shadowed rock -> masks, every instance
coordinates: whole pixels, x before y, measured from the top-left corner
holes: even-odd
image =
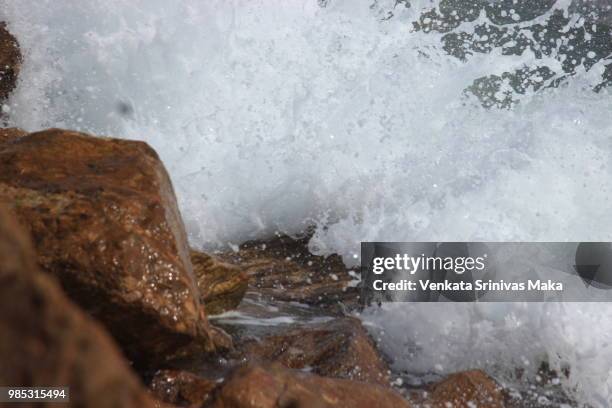
[[[4,102],[16,85],[22,61],[22,57],[18,43],[15,37],[7,30],[6,23],[0,21],[0,103]]]
[[[200,291],[201,300],[206,306],[207,314],[212,315],[219,314],[237,307],[243,298],[248,286],[249,279],[245,272],[241,268],[231,264],[223,262],[207,254],[191,250],[191,258],[198,287]]]
[[[151,382],[150,387],[154,396],[163,402],[185,407],[200,407],[208,401],[211,393],[219,384],[215,381],[206,379],[185,371],[173,370],[161,370],[156,373]]]
[[[35,263],[36,258],[24,233],[16,224],[13,217],[0,205],[0,384],[25,387],[41,387],[68,386],[70,390],[70,405],[85,407],[151,407],[158,406],[142,387],[115,345],[101,327],[66,298],[53,278],[39,271]]]
[[[9,143],[0,144],[0,202],[8,202],[34,239],[38,263],[46,271],[56,276],[70,297],[105,324],[130,357],[140,363],[163,359],[180,347],[195,342],[208,351],[214,348],[210,327],[199,301],[184,229],[171,183],[163,165],[154,151],[146,143],[94,137],[82,133],[53,129],[23,136]]]
[[[223,258],[229,262],[237,264],[246,272],[250,279],[249,285],[252,290],[269,298],[286,301],[295,301],[330,308],[356,307],[358,303],[358,289],[352,285],[353,278],[338,255],[332,255],[328,257],[312,255],[308,249],[308,237],[300,239],[295,239],[285,236],[280,236],[270,240],[250,242],[242,245],[237,253],[224,254]]]

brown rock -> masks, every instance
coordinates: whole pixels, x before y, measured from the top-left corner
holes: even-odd
[[[201,407],[207,402],[211,392],[219,385],[216,381],[203,378],[194,374],[185,371],[175,370],[160,370],[155,375],[151,383],[150,387],[155,397],[164,402],[180,406],[193,407]]]
[[[237,307],[240,303],[247,289],[249,279],[245,272],[240,268],[236,266],[222,261],[204,253],[191,250],[191,258],[198,287],[200,291],[201,300],[206,306],[207,314],[212,315],[219,314]]]
[[[296,329],[286,334],[267,337],[258,342],[252,342],[245,345],[239,353],[243,359],[251,361],[259,360],[277,362],[288,368],[301,369],[309,368],[315,373],[323,376],[355,380],[386,386],[389,386],[389,369],[376,350],[375,346],[358,319],[347,317],[335,319],[330,322]]]
[[[27,134],[28,133],[23,130],[18,128],[0,128],[0,144],[11,141],[11,140],[15,140]]]
[[[7,30],[6,23],[0,21],[0,103],[4,102],[16,85],[22,61],[22,57],[18,43],[15,37]]]
[[[199,301],[184,229],[170,180],[156,153],[146,143],[94,137],[82,133],[54,129],[27,135],[0,145],[0,200],[11,204],[21,223],[31,232],[42,268],[58,277],[63,287],[71,298],[104,323],[129,356],[138,362],[162,359],[179,347],[198,340],[206,349],[213,349],[208,322]]]
[[[70,406],[93,407],[153,407],[157,405],[135,377],[115,345],[101,327],[66,298],[53,278],[37,270],[34,254],[25,235],[5,209],[0,207],[0,384],[25,387],[36,386],[70,386]]]
[[[392,390],[375,385],[347,380],[326,378],[311,374],[283,368],[277,365],[267,366],[250,365],[236,370],[228,380],[215,391],[211,407],[216,408],[319,408],[340,407],[363,408],[409,408],[409,404],[400,396]]]
[[[250,242],[243,245],[237,253],[229,253],[221,256],[227,261],[239,265],[250,276],[250,288],[261,294],[278,300],[299,302],[326,307],[349,307],[356,306],[358,302],[358,289],[351,286],[352,277],[338,254],[327,257],[312,255],[307,247],[309,236],[297,240],[287,236],[279,236],[271,240]]]
[[[428,403],[431,408],[446,408],[451,405],[454,408],[470,408],[475,407],[500,408],[504,408],[504,399],[502,390],[497,383],[483,372],[479,370],[472,370],[451,375],[444,380],[432,386]]]

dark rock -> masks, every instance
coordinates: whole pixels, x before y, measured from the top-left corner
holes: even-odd
[[[356,380],[385,386],[389,386],[389,369],[376,350],[375,346],[358,319],[347,317],[332,320],[331,322],[299,328],[285,334],[266,337],[258,341],[252,341],[238,348],[238,353],[241,359],[248,361],[263,361],[279,363],[288,368],[301,369],[309,369],[313,372],[322,376]]]
[[[327,257],[312,255],[307,247],[309,237],[298,239],[285,236],[279,236],[271,240],[250,242],[241,246],[238,252],[234,253],[222,254],[223,259],[240,266],[250,278],[250,288],[258,293],[273,299],[285,301],[295,301],[330,308],[357,307],[359,292],[351,283],[353,279],[350,274],[350,270],[346,268],[340,256],[334,255]]]
[[[410,406],[400,395],[389,389],[375,385],[349,380],[325,378],[312,374],[287,369],[277,365],[266,366],[258,365],[250,365],[238,369],[214,392],[212,408],[323,408],[340,407],[363,408],[409,408]]]
[[[216,315],[235,308],[239,305],[247,289],[249,278],[243,270],[239,267],[222,261],[204,253],[191,250],[191,258],[198,287],[200,291],[201,300],[206,306],[207,313],[210,315]]]
[[[207,402],[211,393],[219,383],[213,380],[206,379],[186,371],[174,370],[160,370],[155,375],[151,382],[150,387],[155,397],[162,401],[175,405],[187,407],[201,407]]]
[[[585,18],[587,23],[607,25],[608,26],[612,26],[612,5],[609,0],[572,0],[570,7],[570,11],[579,13]]]
[[[70,404],[76,407],[151,407],[158,406],[139,382],[113,342],[103,330],[101,326],[80,310],[64,295],[53,277],[38,271],[35,262],[36,258],[24,233],[16,224],[13,217],[0,205],[0,384],[7,386],[34,387],[68,386],[70,390]]]
[[[19,45],[15,37],[7,30],[6,23],[0,21],[0,103],[4,102],[15,87],[17,82],[19,72],[21,67],[22,57]]]
[[[214,349],[213,333],[200,303],[189,254],[186,236],[171,183],[163,165],[154,151],[146,143],[88,136],[87,134],[55,129],[22,136],[10,143],[0,144],[0,201],[12,206],[20,221],[29,231],[34,240],[40,266],[58,278],[66,292],[72,299],[105,324],[130,357],[139,363],[163,359],[178,348],[194,342],[209,350]]]

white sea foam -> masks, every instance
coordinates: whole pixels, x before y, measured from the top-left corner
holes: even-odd
[[[266,235],[278,229],[291,233],[313,223],[320,226],[310,244],[315,253],[341,252],[348,264],[358,262],[359,241],[374,240],[612,240],[611,199],[612,99],[607,91],[596,94],[587,89],[596,82],[603,66],[576,75],[566,86],[520,97],[522,102],[511,110],[486,110],[463,93],[475,78],[535,65],[533,53],[506,57],[500,49],[459,61],[441,50],[439,35],[411,31],[411,22],[429,1],[413,1],[411,9],[386,1],[330,0],[323,9],[316,0],[225,0],[169,2],[165,0],[7,0],[0,6],[1,16],[20,40],[26,56],[20,83],[10,102],[13,123],[30,130],[58,126],[145,140],[157,149],[170,170],[193,244],[202,247],[223,246]],[[482,366],[505,376],[504,367],[531,364],[546,356],[555,368],[567,363],[573,368],[566,386],[583,400],[602,407],[612,398],[612,380],[608,371],[612,355],[608,342],[612,329],[612,309],[603,305],[393,305],[367,311],[364,318],[384,332],[384,345],[399,367],[424,372]],[[559,71],[559,61],[550,57],[536,62]]]

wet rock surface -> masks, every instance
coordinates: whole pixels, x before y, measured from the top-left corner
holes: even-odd
[[[249,242],[241,246],[237,252],[222,254],[221,257],[228,262],[238,265],[242,267],[250,279],[249,285],[251,290],[269,298],[284,301],[294,301],[340,311],[357,307],[359,299],[359,292],[357,288],[351,271],[347,269],[338,255],[332,255],[328,257],[312,255],[308,249],[308,236],[297,239],[281,235],[269,240]]]
[[[207,379],[186,371],[174,370],[161,370],[156,373],[151,382],[150,387],[154,396],[161,401],[178,406],[185,407],[200,407],[206,404],[210,397],[212,391],[217,387],[218,383],[213,380]]]
[[[189,254],[186,237],[171,183],[163,165],[154,151],[144,143],[96,137],[69,131],[53,129],[30,134],[0,145],[0,202],[8,203],[34,239],[38,264],[46,271],[56,276],[70,297],[94,316],[102,321],[132,359],[138,362],[147,362],[164,358],[178,347],[195,341],[207,349],[214,349],[210,327],[200,303]]]
[[[574,12],[577,12],[584,16],[587,22],[590,23],[612,26],[612,5],[609,0],[572,0],[570,10]]]
[[[209,315],[219,314],[229,310],[234,309],[240,304],[247,290],[249,278],[242,268],[222,261],[212,256],[205,253],[191,250],[191,258],[197,283],[199,289],[202,302],[206,305],[206,310]]]
[[[389,386],[389,370],[366,331],[357,319],[348,317],[334,319],[328,322],[305,326],[291,330],[284,334],[268,336],[258,340],[251,340],[239,346],[236,354],[243,360],[250,361],[276,362],[288,368],[301,369],[307,369],[321,376],[356,380],[385,386]]]
[[[428,402],[433,408],[447,408],[449,405],[456,408],[469,408],[473,407],[502,408],[505,406],[503,393],[501,387],[493,380],[483,372],[478,370],[473,370],[459,373],[448,376],[447,378],[431,387],[431,395]]]
[[[353,380],[338,379],[334,376],[321,375],[308,367],[300,370],[288,369],[285,364],[257,361],[251,361],[225,373],[222,377],[209,378],[186,371],[176,370],[162,370],[156,373],[150,385],[154,396],[161,401],[187,407],[282,407],[287,406],[308,407],[312,406],[365,407],[374,407],[399,406],[421,408],[464,408],[483,407],[490,408],[539,407],[543,404],[522,403],[512,399],[504,389],[482,371],[476,370],[457,373],[418,391],[413,390],[405,397],[387,385]]]
[[[389,389],[370,384],[360,382],[320,377],[316,375],[287,369],[277,365],[250,365],[237,369],[215,392],[212,398],[211,407],[220,408],[269,408],[292,407],[296,408],[341,407],[366,408],[377,407],[382,408],[391,407],[398,408],[410,406],[400,395]]]
[[[15,140],[22,136],[26,135],[28,133],[23,130],[18,128],[0,128],[0,144],[1,144]]]
[[[4,103],[16,85],[22,61],[22,57],[19,45],[16,39],[8,30],[6,23],[0,21],[0,103]]]
[[[95,407],[149,407],[158,406],[132,372],[116,346],[100,325],[80,310],[63,294],[55,279],[38,270],[30,243],[23,230],[16,225],[14,218],[4,207],[0,207],[0,384],[26,387],[70,386],[70,406]]]
[[[225,383],[227,399],[221,400],[229,406],[246,406],[247,392],[253,392],[252,399],[260,404],[270,404],[278,395],[271,391],[269,395],[257,394],[258,387],[251,386],[254,377],[261,377],[262,382],[274,382],[268,374],[262,374],[261,370],[270,365],[304,371],[321,376],[326,379],[339,378],[350,380],[355,384],[375,384],[383,389],[392,390],[398,385],[390,381],[395,378],[371,338],[358,319],[337,316],[350,308],[329,308],[330,304],[313,302],[295,302],[305,298],[295,295],[302,286],[307,286],[308,272],[304,272],[304,259],[308,259],[308,255],[296,255],[307,251],[306,242],[284,237],[270,245],[258,243],[245,246],[229,258],[236,264],[249,270],[252,277],[259,277],[260,285],[251,285],[248,294],[236,310],[215,317],[215,322],[233,335],[235,350],[228,355],[230,365],[238,363],[256,364],[256,374],[248,374],[241,386],[245,395],[239,400],[232,400],[229,393],[237,392],[230,381]],[[398,388],[412,406],[435,408],[483,406],[481,407],[504,407],[504,395],[495,381],[480,371],[454,374],[433,385],[421,387],[417,390],[402,387]],[[284,296],[276,291],[279,281],[290,281],[293,292]],[[303,400],[296,403],[298,407],[327,403],[308,399]],[[344,400],[337,406],[354,406],[354,400]],[[281,271],[295,273],[292,279],[283,277]],[[336,273],[341,266],[337,265],[333,269]]]
[[[581,24],[575,24],[574,16],[554,7],[558,2],[551,0],[442,0],[437,7],[423,13],[412,25],[415,30],[444,33],[441,39],[443,48],[448,54],[465,61],[475,54],[487,54],[499,50],[505,55],[520,55],[526,52],[532,53],[540,63],[522,67],[515,70],[483,76],[477,79],[465,90],[466,94],[476,96],[485,107],[508,108],[520,101],[519,97],[531,90],[537,91],[558,87],[569,82],[577,73],[598,66],[602,68],[601,79],[592,87],[597,93],[612,85],[612,66],[609,57],[612,52],[612,8],[607,0],[573,0],[568,8],[572,13],[579,12],[582,20]],[[546,63],[547,58],[557,59],[558,67]],[[481,14],[487,19],[480,19]]]
[[[237,349],[243,342],[256,340],[275,335],[282,335],[292,330],[327,322],[337,318],[338,314],[318,307],[294,302],[277,301],[261,296],[253,291],[249,291],[237,309],[226,312],[220,315],[211,316],[212,323],[228,332],[235,339]]]

